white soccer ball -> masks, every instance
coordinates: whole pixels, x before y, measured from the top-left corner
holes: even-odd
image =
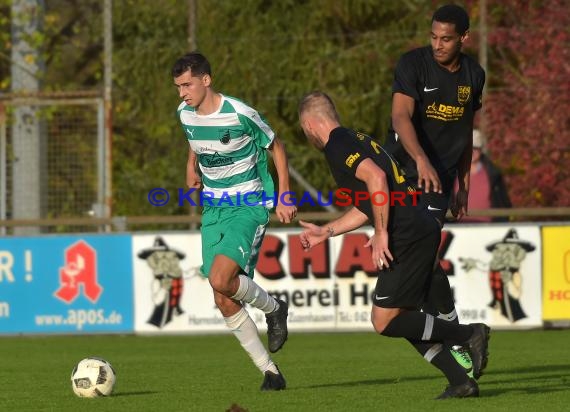
[[[77,396],[91,398],[103,396],[108,396],[112,393],[116,379],[115,371],[109,362],[101,358],[95,357],[89,357],[80,361],[74,368],[71,374],[72,389]]]

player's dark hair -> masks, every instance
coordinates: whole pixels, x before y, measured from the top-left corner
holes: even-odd
[[[466,11],[461,7],[457,5],[449,4],[450,5],[445,5],[436,10],[432,18],[432,23],[435,21],[446,23],[451,23],[455,25],[455,30],[458,34],[463,35],[469,30],[470,23],[469,22],[469,17]]]
[[[193,77],[201,76],[207,74],[211,76],[211,68],[210,64],[204,55],[198,52],[190,52],[179,58],[174,64],[171,72],[173,77],[178,77],[190,70]]]

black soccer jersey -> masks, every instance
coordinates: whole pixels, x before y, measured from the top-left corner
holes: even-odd
[[[385,200],[390,203],[388,229],[391,242],[407,242],[421,238],[434,231],[440,231],[435,219],[419,204],[419,197],[414,195],[415,187],[406,180],[402,172],[386,151],[375,141],[371,137],[344,127],[337,127],[330,133],[329,140],[323,149],[332,174],[339,188],[346,196],[351,198],[351,204],[367,215],[371,223],[375,220],[372,211],[372,203],[370,199],[362,200],[364,193],[369,193],[366,184],[356,177],[356,170],[359,164],[365,159],[370,158],[385,172],[390,193],[385,196],[381,194],[372,194],[371,198],[376,202],[380,203]],[[341,202],[349,203],[342,198]]]
[[[460,53],[460,69],[455,72],[450,72],[442,67],[434,60],[431,45],[413,50],[404,54],[396,66],[392,93],[401,93],[411,97],[416,101],[412,120],[419,142],[442,181],[444,192],[452,191],[453,181],[456,175],[458,162],[466,146],[472,138],[472,131],[474,114],[481,106],[482,93],[485,80],[485,72],[477,62],[465,54]],[[417,177],[417,169],[414,161],[408,156],[391,125],[389,132],[386,147],[400,163],[409,176]]]

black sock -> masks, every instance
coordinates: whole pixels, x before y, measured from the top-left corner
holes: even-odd
[[[439,319],[431,315],[417,311],[404,311],[397,316],[387,325],[381,335],[392,337],[402,337],[414,340],[429,341],[445,341],[454,344],[462,344],[470,338],[473,332],[473,328],[469,325],[461,325]]]
[[[438,342],[428,342],[416,341],[408,339],[408,340],[424,358],[427,361],[440,370],[446,377],[450,385],[454,386],[463,384],[469,379],[463,367],[457,363],[446,346]]]

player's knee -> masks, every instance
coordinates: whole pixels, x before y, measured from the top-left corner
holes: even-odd
[[[227,281],[227,278],[220,273],[215,272],[211,272],[208,278],[211,286],[215,291],[222,294],[227,296],[231,296],[231,292],[229,289],[229,285]]]
[[[375,331],[379,334],[385,335],[386,330],[395,317],[397,317],[403,310],[399,308],[382,308],[374,306],[372,313],[371,320]]]
[[[375,313],[373,312],[371,321],[373,326],[376,333],[381,334],[382,334],[390,322],[391,321],[391,317],[386,316],[386,314],[381,314]]]
[[[373,326],[376,333],[381,334],[385,329],[388,323],[380,321],[372,321]]]

